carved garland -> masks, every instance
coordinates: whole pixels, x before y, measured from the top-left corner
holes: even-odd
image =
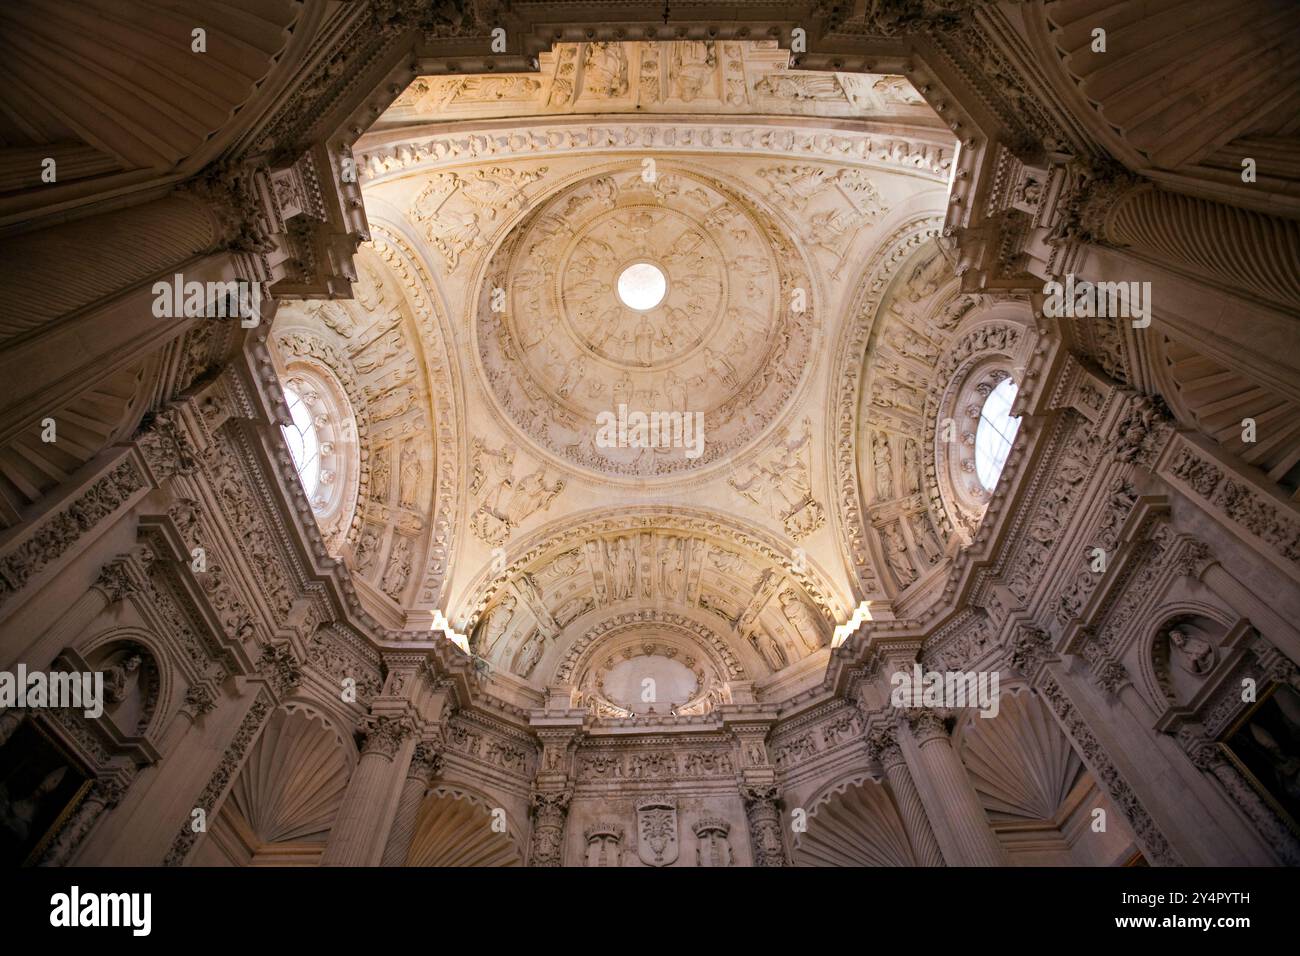
[[[535,157],[572,154],[576,150],[626,149],[661,149],[682,152],[750,151],[755,153],[854,162],[886,171],[904,170],[946,184],[953,157],[952,150],[932,143],[914,141],[904,137],[874,138],[870,135],[840,131],[811,133],[802,128],[734,124],[693,127],[666,123],[596,125],[576,120],[572,127],[533,128],[526,131],[499,132],[491,130],[424,138],[413,138],[359,154],[358,165],[367,186],[398,177],[416,168],[432,168],[469,159]],[[556,118],[547,116],[546,121],[553,124]]]

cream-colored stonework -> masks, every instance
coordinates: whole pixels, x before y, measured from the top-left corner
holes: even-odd
[[[186,82],[220,87],[201,109],[136,67],[143,53],[115,28],[104,39],[119,70],[56,130],[20,103],[5,147],[0,377],[0,668],[102,672],[109,695],[100,718],[70,708],[0,707],[0,751],[55,768],[18,796],[0,794],[15,865],[640,866],[1293,865],[1300,863],[1292,764],[1300,698],[1300,457],[1295,184],[1284,120],[1297,86],[1237,62],[1242,49],[1276,43],[1244,28],[1194,41],[1155,17],[1064,2],[792,5],[801,36],[760,4],[693,5],[689,24],[657,5],[608,2],[608,22],[573,24],[544,4],[511,5],[504,42],[479,6],[308,0],[289,18],[213,19],[211,30],[241,38],[236,64],[222,42]],[[1092,55],[1078,40],[1093,17],[1122,37],[1205,59],[1185,101]],[[158,311],[154,280],[175,275],[201,283],[256,282],[263,307],[248,322]],[[1047,293],[1065,281],[1152,283],[1149,316],[1060,314]],[[980,481],[980,421],[1010,379],[1018,425],[996,481]],[[969,677],[977,699],[897,699],[899,676]],[[38,186],[16,173],[32,148],[58,159],[59,180]],[[57,70],[31,79],[40,98],[86,81]],[[1251,108],[1225,97],[1233,69],[1250,69]],[[294,460],[289,396],[311,461]],[[1272,9],[1281,38],[1295,16]]]

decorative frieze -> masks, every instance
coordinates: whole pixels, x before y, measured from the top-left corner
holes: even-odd
[[[253,702],[226,750],[220,763],[195,801],[195,809],[202,809],[210,821],[214,818],[221,802],[242,765],[246,754],[256,739],[273,707],[272,702],[260,694]],[[193,825],[194,821],[187,815],[163,862],[164,866],[181,866],[201,834]]]
[[[1052,677],[1047,676],[1040,689],[1042,694],[1101,786],[1105,788],[1114,803],[1124,815],[1149,860],[1159,865],[1180,865],[1180,861],[1173,849],[1104,750],[1085,721],[1078,713],[1063,690]]]
[[[70,551],[85,533],[99,526],[147,487],[147,481],[133,460],[128,459],[119,463],[63,508],[43,519],[36,529],[0,561],[0,607],[23,588],[29,580]]]

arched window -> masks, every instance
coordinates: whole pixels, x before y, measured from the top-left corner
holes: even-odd
[[[982,405],[975,436],[975,460],[977,477],[984,489],[991,491],[995,488],[1021,421],[1010,414],[1017,391],[1017,386],[1011,378],[1004,378],[991,392]]]
[[[308,403],[294,385],[302,385],[300,381],[284,385],[284,392],[293,423],[282,428],[305,493],[309,500],[314,499],[320,483],[320,444],[313,413]]]
[[[303,490],[331,551],[338,547],[352,522],[359,488],[360,468],[356,421],[344,389],[331,371],[294,356],[281,383],[291,422],[282,426],[282,431]]]

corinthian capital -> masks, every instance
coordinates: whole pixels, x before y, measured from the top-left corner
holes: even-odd
[[[362,732],[365,738],[362,754],[377,753],[389,759],[393,759],[404,740],[416,733],[415,722],[408,716],[376,716],[372,715],[365,718],[362,725]]]
[[[416,745],[408,772],[408,778],[421,781],[427,787],[441,770],[443,760],[440,746],[436,742],[428,741],[423,741]]]
[[[918,744],[923,745],[933,740],[941,738],[947,740],[949,736],[945,716],[937,710],[916,708],[904,711],[905,717]]]
[[[888,727],[880,727],[873,730],[868,736],[867,741],[868,750],[871,758],[876,760],[886,769],[904,760],[901,748],[898,743],[895,731]]]

